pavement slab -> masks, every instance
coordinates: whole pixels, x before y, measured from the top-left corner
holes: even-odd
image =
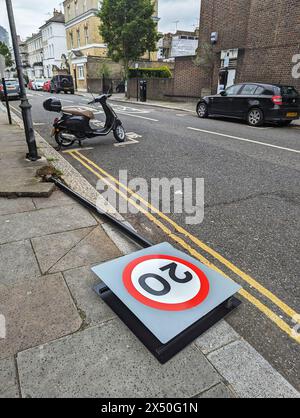
[[[19,392],[15,362],[14,357],[9,357],[0,361],[0,398],[20,398]]]
[[[64,232],[56,234],[39,237],[32,239],[32,244],[41,269],[43,274],[47,273],[60,260],[64,258],[67,253],[68,253],[92,231],[94,227],[90,227],[88,228],[84,228],[72,231]]]
[[[93,287],[99,283],[98,277],[91,271],[90,267],[84,267],[71,270],[63,273],[68,287],[77,306],[81,311],[84,314],[86,326],[94,326],[108,321],[116,317],[114,313],[100,297],[94,292]]]
[[[33,201],[37,209],[41,209],[55,207],[59,207],[71,205],[74,205],[74,199],[73,199],[64,193],[59,190],[56,189],[52,194],[50,197],[46,198],[34,198]]]
[[[17,198],[11,199],[13,198],[0,198],[0,216],[5,215],[24,212],[31,211],[35,209],[34,203],[33,203],[32,199],[26,198]]]
[[[225,385],[224,383],[220,383],[211,389],[199,395],[198,398],[208,398],[221,399],[225,399],[236,398],[236,397],[232,390]]]
[[[50,273],[54,273],[88,265],[98,264],[105,261],[120,257],[122,254],[105,233],[101,226],[98,226],[89,233],[50,269]]]
[[[0,285],[0,312],[5,317],[6,323],[6,339],[0,339],[0,360],[8,357],[28,348],[43,344],[56,339],[75,332],[80,328],[82,321],[79,315],[61,274],[44,276],[39,279],[29,280],[10,286]]]
[[[44,209],[26,213],[0,216],[0,244],[41,236],[48,235],[71,230],[98,225],[95,219],[87,210],[76,204],[67,208],[63,207],[59,207]]]
[[[201,350],[204,354],[208,354],[226,345],[239,339],[240,337],[234,330],[227,322],[223,320],[218,323],[204,334],[196,340],[196,344]]]
[[[220,374],[227,380],[239,397],[246,398],[300,398],[299,392],[292,386],[249,344],[245,341],[241,340],[232,343],[208,355],[208,358]]]
[[[26,240],[7,244],[0,245],[0,284],[5,285],[11,285],[24,280],[29,279],[37,278],[40,276],[40,272],[30,241]]]
[[[189,398],[207,390],[219,383],[221,379],[200,351],[192,345],[178,355],[165,365],[161,365],[131,333],[120,321],[116,319],[96,327],[89,328],[84,331],[48,344],[19,353],[17,359],[21,389],[23,397],[81,397],[88,398],[95,397],[136,398],[179,397]]]

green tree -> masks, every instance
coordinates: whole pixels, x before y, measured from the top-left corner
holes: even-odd
[[[4,56],[5,58],[5,64],[7,67],[12,66],[13,63],[11,54],[9,50],[9,49],[5,43],[1,42],[0,43],[0,55]]]
[[[108,54],[114,61],[119,62],[123,65],[125,78],[128,79],[128,70],[130,62],[137,60],[143,56],[148,51],[152,52],[156,50],[156,44],[159,39],[157,31],[157,27],[152,17],[154,13],[154,6],[151,0],[103,0],[102,7],[99,16],[101,20],[100,29],[100,33],[104,41],[108,46]]]

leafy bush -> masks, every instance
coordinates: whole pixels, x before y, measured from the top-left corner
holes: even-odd
[[[171,78],[172,74],[170,70],[167,66],[162,66],[164,67],[154,68],[139,68],[137,69],[133,68],[129,68],[129,78]]]

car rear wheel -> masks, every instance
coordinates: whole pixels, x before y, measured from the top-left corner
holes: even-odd
[[[203,102],[204,103],[199,103],[197,107],[197,114],[199,118],[207,118],[208,116],[208,108],[207,104]]]
[[[248,113],[247,121],[250,126],[257,127],[262,126],[264,122],[264,115],[262,111],[258,108],[252,108]]]

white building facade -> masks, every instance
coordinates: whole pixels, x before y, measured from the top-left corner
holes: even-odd
[[[43,61],[43,49],[42,36],[41,32],[32,35],[30,38],[29,37],[26,41],[28,53],[28,59],[29,67],[27,71],[28,77],[32,80],[36,78],[43,78],[44,74]]]
[[[62,56],[67,54],[67,45],[66,38],[65,21],[64,14],[54,10],[53,17],[46,22],[40,29],[42,34],[43,60],[43,70],[45,78],[52,78],[55,69],[61,69],[62,63]]]

